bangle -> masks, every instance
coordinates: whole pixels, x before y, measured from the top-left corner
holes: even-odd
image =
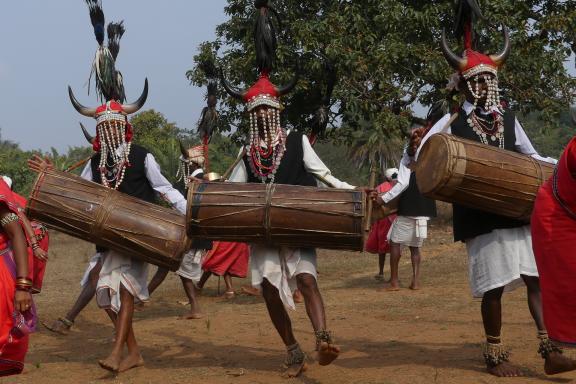
[[[39,248],[40,248],[39,244],[36,242],[32,244],[31,243],[31,248],[34,250],[38,249]]]
[[[18,216],[14,213],[11,212],[3,217],[0,221],[0,225],[3,227],[11,223],[19,220]]]
[[[32,288],[28,286],[23,286],[16,284],[16,291],[31,292]]]

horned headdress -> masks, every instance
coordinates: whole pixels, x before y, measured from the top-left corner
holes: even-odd
[[[284,153],[286,140],[285,133],[281,126],[280,117],[281,104],[280,98],[294,89],[298,80],[298,71],[288,84],[279,87],[270,82],[270,76],[276,60],[277,38],[277,27],[274,18],[280,25],[278,14],[270,5],[268,0],[256,0],[254,4],[256,11],[256,19],[254,27],[254,40],[256,51],[256,62],[259,76],[257,81],[249,88],[245,90],[238,90],[229,84],[221,71],[221,82],[227,93],[236,98],[241,100],[246,104],[250,120],[250,165],[255,174],[259,176],[263,183],[269,180],[273,182],[275,174]],[[267,107],[265,112],[258,108],[263,106]],[[263,139],[265,140],[265,148],[260,144]]]
[[[474,25],[477,20],[484,18],[476,0],[458,0],[455,29],[455,36],[463,38],[464,46],[464,54],[461,56],[452,51],[448,44],[445,29],[442,34],[441,45],[443,54],[450,65],[459,72],[463,79],[467,81],[471,92],[477,100],[481,96],[476,89],[471,89],[468,79],[478,79],[481,75],[487,83],[488,89],[488,93],[485,108],[489,109],[493,107],[499,108],[500,104],[498,92],[498,69],[504,64],[510,53],[511,45],[508,28],[503,25],[501,26],[504,39],[504,44],[502,49],[499,53],[493,54],[485,54],[476,50]],[[493,76],[485,76],[488,74]]]
[[[119,43],[121,38],[125,31],[122,21],[118,23],[109,23],[105,32],[105,19],[100,0],[85,0],[89,9],[90,18],[98,45],[89,80],[94,76],[96,93],[104,103],[98,107],[86,107],[77,100],[71,88],[68,87],[69,97],[74,108],[82,115],[95,118],[97,125],[96,137],[92,138],[84,129],[85,136],[92,140],[94,150],[100,153],[100,170],[103,185],[118,189],[123,179],[125,170],[129,163],[128,159],[133,132],[132,128],[127,119],[127,115],[137,112],[144,104],[147,98],[148,90],[148,82],[146,78],[143,92],[136,102],[129,104],[125,104],[125,94],[122,74],[116,69],[115,62],[120,48]],[[104,45],[106,31],[108,35],[108,44]],[[124,147],[122,151],[117,150],[122,146]]]

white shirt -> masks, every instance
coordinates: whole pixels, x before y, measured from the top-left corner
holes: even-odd
[[[186,200],[182,194],[172,186],[172,185],[162,174],[159,166],[154,157],[151,153],[147,153],[145,160],[145,168],[146,176],[152,188],[157,192],[159,196],[170,204],[182,214],[186,214]],[[81,175],[82,178],[87,180],[92,181],[92,174],[91,161],[89,161],[84,168]]]
[[[402,193],[408,186],[411,172],[408,166],[412,160],[405,150],[400,163],[398,176],[396,185],[382,196],[383,201],[387,203]],[[515,119],[515,134],[516,138],[515,147],[518,152],[529,155],[535,159],[555,164],[558,161],[549,157],[543,157],[539,155],[531,143],[519,121]],[[424,143],[434,134],[439,133],[446,133],[451,134],[451,126],[446,124],[449,122],[451,115],[447,114],[433,126],[422,140],[416,152],[416,160]],[[462,106],[467,115],[471,113],[474,109],[473,105],[466,100]]]
[[[333,176],[330,171],[314,151],[306,135],[302,135],[303,155],[303,160],[306,171],[329,183],[331,187],[345,189],[354,189],[354,186],[340,180]],[[248,178],[248,175],[244,161],[240,161],[236,166],[232,172],[229,181],[234,182],[247,182]],[[249,154],[249,147],[247,146],[247,150]]]

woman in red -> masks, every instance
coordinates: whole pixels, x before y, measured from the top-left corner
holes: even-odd
[[[566,148],[553,175],[540,189],[536,199],[531,221],[532,243],[539,273],[544,321],[548,332],[549,341],[541,343],[540,352],[544,358],[550,354],[560,354],[560,347],[564,347],[567,356],[576,357],[576,253],[574,249],[576,242],[576,138],[573,138]],[[552,374],[576,369],[576,360],[563,360],[563,364],[556,366],[545,364],[545,373]]]
[[[375,279],[380,280],[384,280],[384,276],[383,272],[384,268],[386,253],[390,253],[390,246],[388,242],[387,237],[390,228],[396,217],[396,215],[390,215],[374,223],[365,244],[365,250],[370,253],[379,254],[379,273],[375,275]],[[395,183],[397,177],[398,171],[396,168],[390,168],[385,171],[385,177],[386,181],[378,186],[377,190],[379,194],[385,193],[391,189]]]
[[[28,277],[28,259],[26,237],[19,221],[18,206],[13,197],[11,191],[3,181],[0,184],[0,322],[0,376],[12,375],[21,373],[24,366],[23,362],[28,349],[28,335],[35,329],[36,323],[35,311],[31,296],[32,282]]]
[[[205,260],[202,265],[204,272],[198,284],[198,288],[202,289],[208,278],[213,274],[224,277],[226,288],[224,296],[227,298],[232,298],[236,295],[232,285],[232,277],[244,278],[247,274],[249,255],[249,249],[247,244],[234,242],[214,241],[211,249],[207,254]]]

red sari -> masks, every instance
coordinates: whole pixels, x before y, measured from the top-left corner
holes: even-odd
[[[5,232],[0,228],[0,376],[7,376],[21,373],[24,367],[24,361],[28,348],[29,333],[34,331],[36,326],[36,318],[34,304],[29,311],[22,313],[15,310],[14,301],[15,296],[16,268],[9,239]],[[11,211],[18,214],[18,206],[14,199],[10,190],[4,182],[0,182],[0,204],[4,204]]]
[[[32,293],[39,293],[41,292],[46,265],[46,261],[39,259],[34,256],[32,248],[28,246],[28,256],[29,274],[28,278],[32,280],[33,284],[32,289]],[[29,220],[33,229],[40,248],[46,252],[48,252],[49,242],[48,230],[40,223],[33,220]],[[12,191],[14,199],[18,204],[21,210],[24,211],[27,204],[26,198]],[[26,234],[29,245],[30,243],[27,232]]]
[[[554,176],[541,187],[536,199],[531,222],[533,248],[540,278],[543,312],[545,324],[551,339],[566,344],[573,344],[576,348],[576,249],[576,189],[576,138],[573,138],[566,148],[559,162]]]
[[[377,221],[372,226],[368,237],[365,244],[365,250],[370,253],[379,254],[390,253],[390,247],[387,238],[389,230],[397,215],[394,214]],[[389,191],[393,185],[389,182],[384,182],[377,187],[378,193],[384,193]]]
[[[244,278],[247,274],[249,255],[249,248],[247,244],[243,243],[218,241],[214,241],[212,249],[208,253],[202,266],[202,270],[211,272],[219,276],[222,276],[227,273],[234,277]]]

